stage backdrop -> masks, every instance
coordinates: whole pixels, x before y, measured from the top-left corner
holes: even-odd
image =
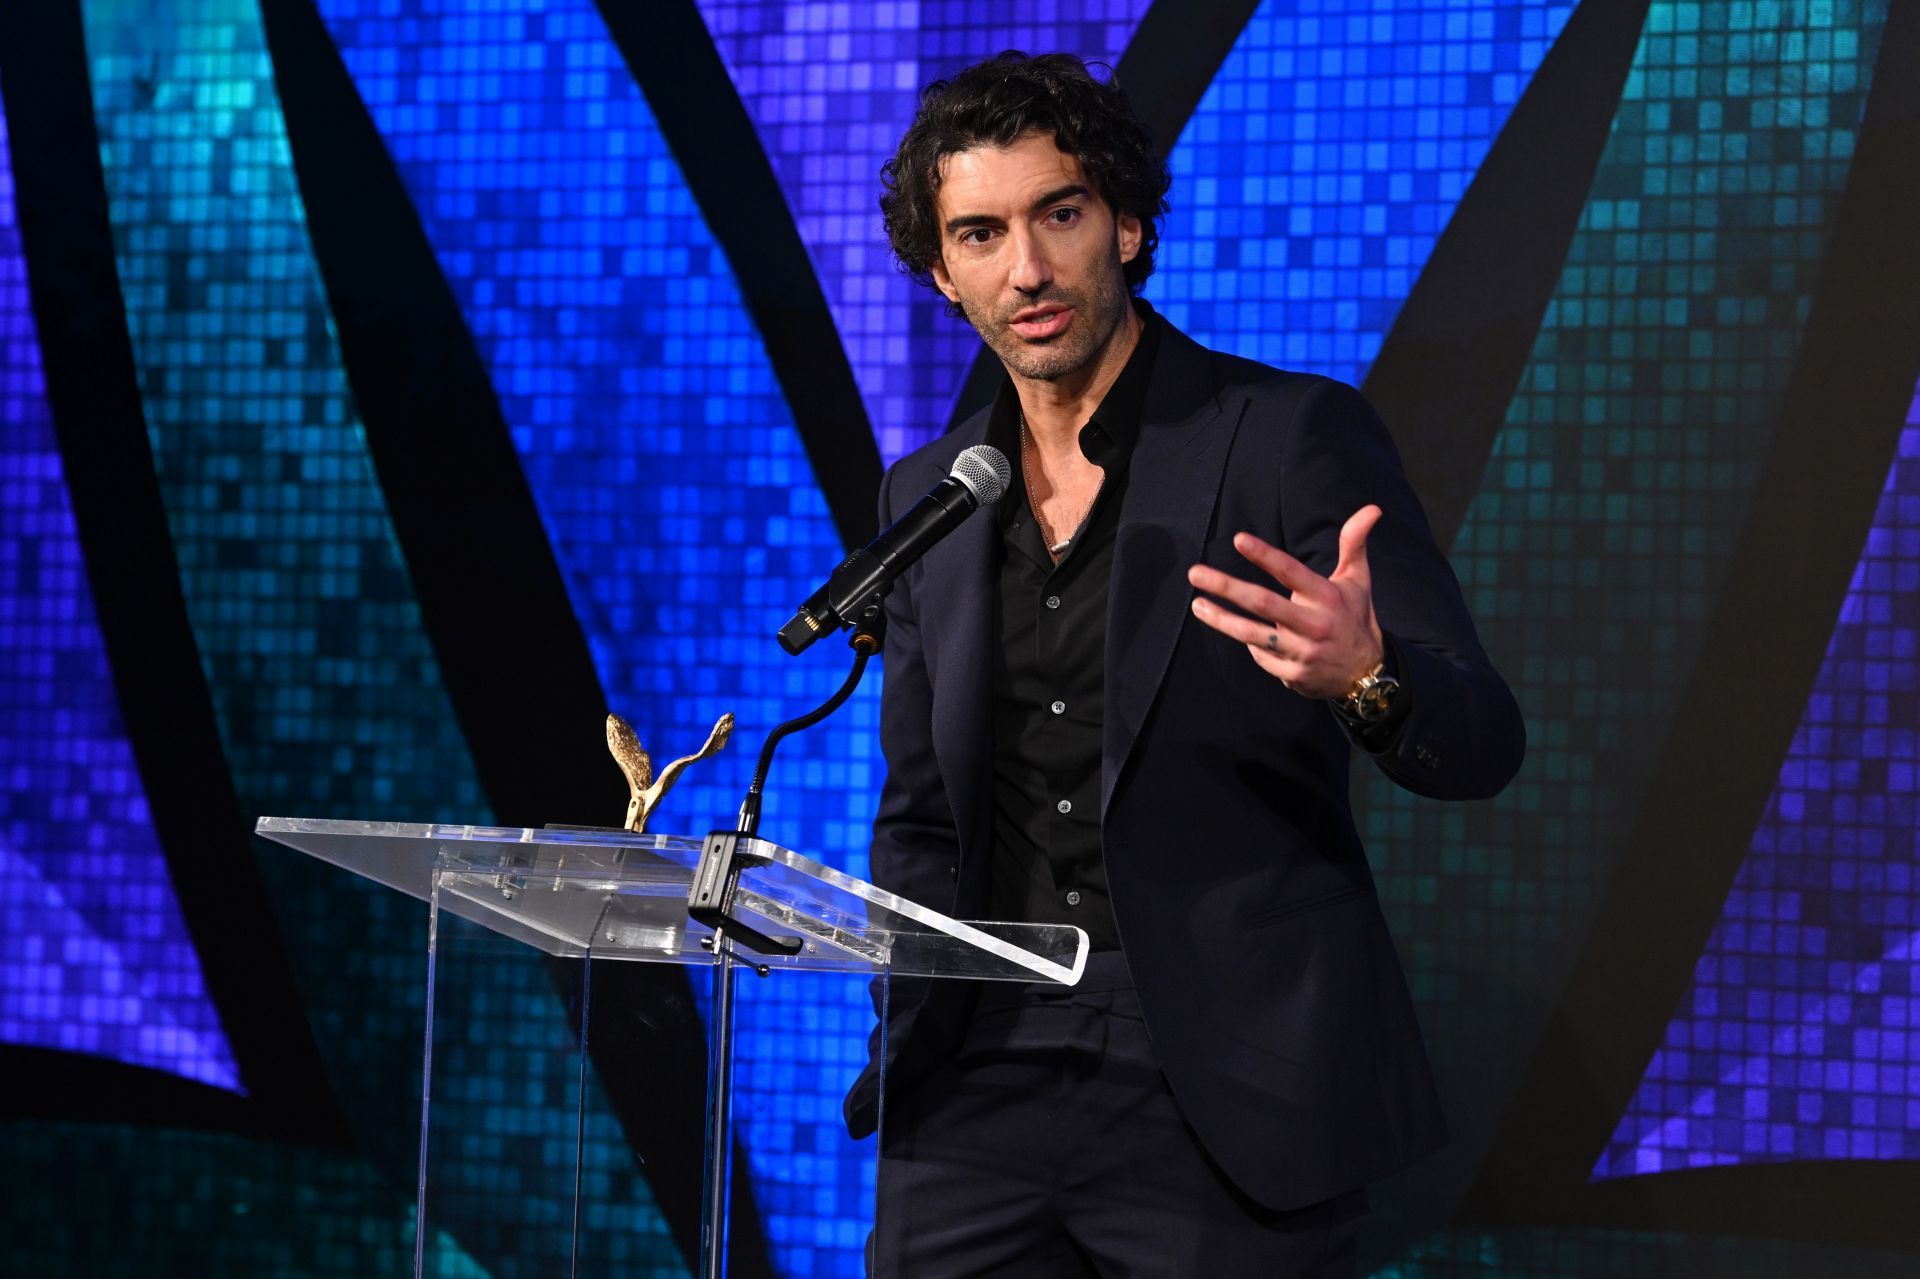
[[[1366,1267],[1379,1276],[1908,1275],[1920,1237],[1920,678],[1920,10],[1887,0],[1001,0],[872,4],[719,0],[40,0],[0,7],[0,1219],[3,1274],[364,1276],[403,1273],[410,1261],[425,908],[251,839],[257,814],[525,824],[614,821],[626,796],[599,738],[609,707],[672,756],[732,709],[741,741],[676,791],[664,821],[695,832],[730,820],[761,734],[839,682],[840,645],[787,659],[770,635],[871,521],[879,471],[991,392],[975,337],[892,267],[879,229],[877,173],[927,81],[999,49],[1070,50],[1114,65],[1176,175],[1153,303],[1209,345],[1362,384],[1383,411],[1530,728],[1526,770],[1496,802],[1440,806],[1359,774],[1353,793],[1453,1116],[1451,1148],[1378,1192]],[[871,1017],[856,981],[750,982],[743,1074],[765,1097],[744,1115],[737,1274],[858,1275],[873,1157],[838,1125]],[[433,1248],[462,1274],[518,1278],[540,1231],[561,1231],[570,1182],[525,1175],[523,1152],[573,1140],[567,1062],[540,1049],[567,1032],[571,970],[527,960],[464,1010],[473,1032],[441,1061],[445,1106],[476,1133]],[[687,1274],[697,1154],[659,1112],[698,1104],[701,999],[677,970],[621,979],[687,1014],[593,1055],[595,1274]],[[861,876],[877,784],[876,681],[780,760],[765,833]]]

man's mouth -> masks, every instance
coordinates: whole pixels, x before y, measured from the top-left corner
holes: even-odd
[[[1020,312],[1008,323],[1015,335],[1032,340],[1049,338],[1063,331],[1070,322],[1075,311],[1070,306],[1046,306],[1033,308]]]

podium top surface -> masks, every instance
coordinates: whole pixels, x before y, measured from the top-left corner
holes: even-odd
[[[714,964],[711,930],[686,916],[687,897],[703,846],[699,838],[608,829],[518,828],[277,817],[261,817],[256,833],[554,955],[693,964]],[[742,840],[741,851],[750,855],[733,902],[733,915],[764,934],[801,943],[795,956],[762,955],[736,948],[736,955],[779,968],[1075,984],[1084,966],[1087,943],[1083,930],[1062,925],[957,921],[774,843]]]

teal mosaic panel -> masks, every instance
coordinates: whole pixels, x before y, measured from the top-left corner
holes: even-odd
[[[242,0],[178,7],[167,21],[142,4],[98,0],[85,9],[95,104],[118,260],[149,432],[187,603],[239,797],[249,813],[448,819],[477,812],[482,802],[424,637],[346,386],[308,245],[256,11]],[[260,866],[284,904],[280,917],[315,1024],[349,1105],[394,1091],[385,1071],[420,1025],[420,910],[263,846]],[[365,1117],[397,1118],[398,1107],[383,1099]],[[358,1056],[369,1041],[390,1049]]]
[[[397,1201],[388,1186],[353,1155],[231,1136],[130,1126],[33,1123],[7,1125],[4,1133],[7,1244],[0,1256],[0,1276],[37,1279],[60,1275],[115,1279],[192,1276],[210,1279],[361,1279],[412,1274],[414,1249],[411,1202]],[[490,1273],[442,1233],[428,1245],[429,1272],[443,1279],[491,1279]]]
[[[1880,3],[1654,4],[1561,281],[1452,557],[1485,641],[1515,689],[1529,724],[1529,757],[1520,778],[1493,804],[1430,807],[1370,776],[1359,790],[1365,831],[1456,1121],[1456,1161],[1483,1147],[1501,1113],[1612,870],[1657,742],[1700,652],[1702,628],[1746,508],[1790,373],[1849,158],[1885,11]]]
[[[185,593],[237,791],[247,813],[484,822],[488,812],[426,637],[367,452],[310,250],[257,8],[244,0],[212,0],[172,7],[99,0],[86,6],[86,29],[105,177],[138,372]],[[427,917],[421,905],[274,846],[258,853],[321,1054],[365,1156],[402,1204],[413,1201]],[[530,955],[464,1006],[439,1010],[469,1030],[466,1042],[436,1057],[442,1112],[571,1145],[573,1114],[547,1099],[572,1094],[571,1066],[536,1049],[569,1033],[543,966]],[[572,1177],[477,1161],[458,1169],[469,1219],[444,1223],[458,1236],[503,1217],[541,1221],[552,1235],[571,1201]],[[650,1202],[630,1203],[632,1248],[679,1264]],[[369,1258],[359,1273],[384,1272]]]

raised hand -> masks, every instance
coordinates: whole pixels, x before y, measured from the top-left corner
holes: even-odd
[[[1188,569],[1189,584],[1206,595],[1193,600],[1192,611],[1201,622],[1246,646],[1256,664],[1305,697],[1322,701],[1343,697],[1383,660],[1384,641],[1373,609],[1366,540],[1382,513],[1378,506],[1368,505],[1349,518],[1340,532],[1338,563],[1330,576],[1323,577],[1289,554],[1246,532],[1235,535],[1234,548],[1288,592],[1284,594],[1199,564]]]

